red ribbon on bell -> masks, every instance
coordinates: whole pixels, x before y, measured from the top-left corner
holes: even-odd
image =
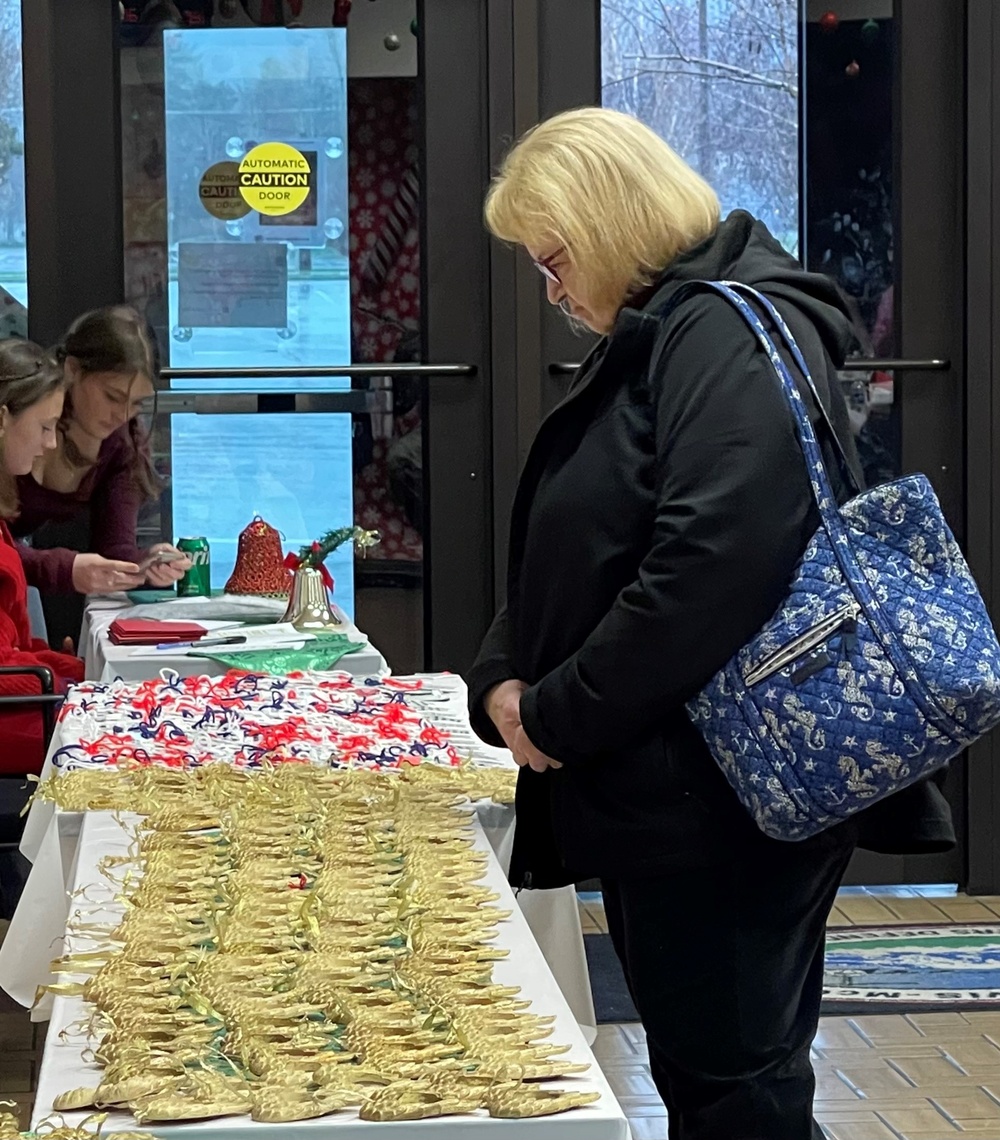
[[[293,572],[298,570],[303,565],[303,560],[293,552],[289,552],[284,559],[284,565]],[[335,584],[333,579],[324,563],[320,563],[316,568],[320,572],[322,581],[327,589],[333,590]]]

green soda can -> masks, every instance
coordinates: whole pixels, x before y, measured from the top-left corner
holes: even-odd
[[[187,555],[193,564],[178,583],[178,597],[211,596],[211,568],[209,543],[205,537],[180,538],[177,543],[177,549]]]

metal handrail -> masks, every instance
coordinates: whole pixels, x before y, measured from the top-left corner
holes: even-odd
[[[254,414],[260,412],[343,414],[357,415],[372,414],[391,414],[393,407],[393,392],[389,389],[350,389],[338,391],[267,391],[235,389],[182,389],[167,389],[157,394],[155,413],[162,415],[195,414]]]
[[[928,358],[870,358],[852,357],[845,361],[838,371],[947,371],[952,367],[950,361],[946,359]]]
[[[302,413],[387,414],[392,413],[392,391],[387,388],[357,388],[339,391],[297,390],[292,389],[242,390],[234,385],[223,388],[200,389],[171,387],[158,393],[155,410],[161,414],[253,414],[261,410]],[[233,382],[256,380],[265,381],[345,378],[345,379],[458,377],[462,378],[475,376],[478,368],[471,364],[428,364],[387,362],[383,364],[352,364],[319,366],[167,368],[161,370],[160,377],[170,381],[205,381],[222,379]],[[275,396],[280,402],[293,401],[295,407],[259,407],[261,399],[267,406]]]
[[[160,370],[160,376],[166,380],[203,380],[207,379],[252,380],[332,378],[346,378],[357,379],[387,377],[397,378],[414,377],[470,377],[477,374],[477,366],[470,364],[428,364],[387,362],[372,364],[352,364],[317,366],[206,368],[165,368]]]
[[[947,371],[952,367],[949,360],[935,358],[850,358],[841,365],[838,371]],[[554,362],[549,365],[549,374],[553,376],[574,374],[580,366],[578,363],[566,362]]]

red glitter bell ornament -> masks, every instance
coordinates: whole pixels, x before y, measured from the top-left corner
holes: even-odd
[[[284,562],[280,533],[257,515],[239,536],[237,558],[233,572],[225,586],[225,593],[240,595],[251,595],[282,598],[288,597],[292,583],[292,574]]]

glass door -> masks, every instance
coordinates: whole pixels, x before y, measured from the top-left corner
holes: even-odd
[[[887,0],[672,0],[598,0],[574,33],[550,28],[539,54],[548,64],[540,83],[558,88],[566,74],[580,75],[581,44],[589,42],[593,20],[599,27],[600,59],[590,100],[637,115],[665,138],[717,188],[725,214],[740,207],[762,219],[781,243],[810,269],[830,274],[844,290],[852,310],[858,347],[841,375],[856,440],[869,484],[920,469],[930,477],[960,542],[965,534],[964,460],[965,380],[963,365],[964,248],[962,167],[964,120],[964,6],[938,0],[913,5]],[[859,855],[851,872],[854,882],[965,882],[965,855],[962,849],[948,856],[907,859]],[[963,843],[967,810],[965,764],[957,761],[944,782]],[[551,390],[552,376],[565,376],[586,345],[568,357],[541,360],[539,390]],[[543,344],[557,343],[559,319],[540,299]]]
[[[476,189],[455,204],[455,182],[430,217],[425,205],[449,161],[439,144],[438,103],[452,85],[478,81],[479,51],[469,53],[459,37],[480,34],[466,19],[446,24],[448,3],[425,14],[413,0],[341,5],[328,0],[175,0],[124,5],[120,48],[125,297],[155,329],[168,390],[160,394],[154,436],[155,459],[170,488],[143,521],[149,536],[204,534],[212,545],[213,585],[222,588],[233,569],[239,532],[258,514],[282,533],[287,550],[352,523],[380,533],[381,543],[362,560],[346,544],[329,560],[337,600],[400,672],[467,665],[485,620],[489,581],[480,600],[459,583],[463,574],[482,577],[488,504],[470,519],[468,501],[488,497],[486,372],[478,338],[460,344],[448,333],[456,268],[433,261],[452,215],[477,217],[485,170],[476,106],[466,104],[461,130]],[[468,61],[432,88],[422,80],[450,55]],[[436,529],[439,550],[458,549],[458,561],[435,561],[436,593],[428,577]],[[440,449],[459,459],[431,474],[436,420]],[[464,272],[474,272],[486,245],[481,233]]]

